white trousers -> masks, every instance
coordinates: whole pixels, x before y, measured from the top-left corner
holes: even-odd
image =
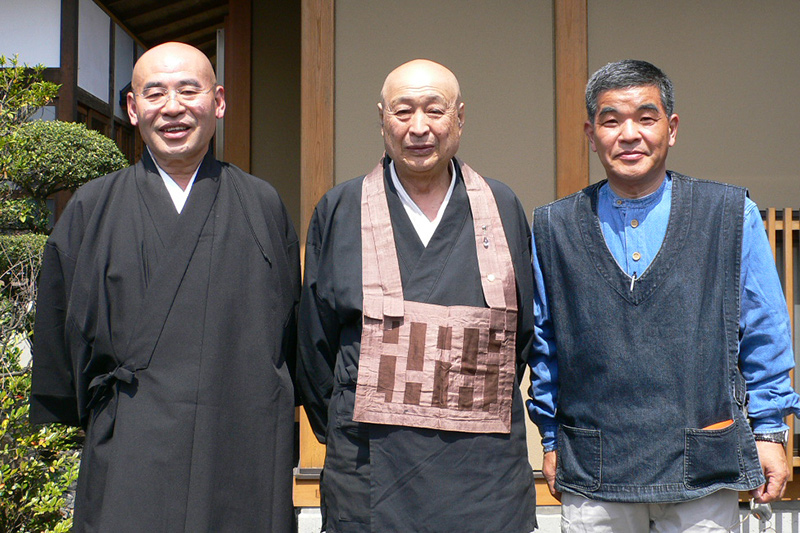
[[[666,533],[689,532],[693,533],[716,532],[738,532],[740,523],[738,511],[738,493],[730,490],[721,490],[702,498],[686,502],[662,504],[630,503],[617,503],[591,500],[575,494],[564,492],[562,496],[562,512],[561,533]]]

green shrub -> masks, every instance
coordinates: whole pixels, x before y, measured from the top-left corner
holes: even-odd
[[[30,231],[38,233],[47,233],[49,222],[49,212],[43,208],[41,203],[27,197],[15,197],[11,194],[4,194],[4,189],[7,189],[7,184],[0,183],[0,230],[19,232]]]
[[[57,425],[34,427],[29,422],[30,371],[22,361],[23,349],[32,329],[36,286],[46,236],[29,234],[12,236],[0,234],[0,531],[11,533],[66,532],[71,528],[72,518],[67,499],[70,487],[74,485],[78,474],[82,433],[78,429]]]
[[[73,190],[90,180],[127,166],[127,160],[111,139],[80,124],[58,121],[33,121],[21,125],[12,132],[6,144],[0,163],[5,170],[7,179],[32,198],[42,203],[52,194],[61,190]]]
[[[28,421],[30,385],[30,372],[7,372],[2,379],[0,392],[0,531],[19,533],[50,531],[70,531],[72,523],[72,513],[67,504],[67,494],[77,479],[80,459],[80,434],[76,428],[57,426],[32,427]],[[14,360],[18,358],[18,350],[8,348],[3,355],[4,365],[9,369],[14,367]]]
[[[45,67],[42,65],[30,66],[26,64],[20,65],[17,56],[9,57],[0,54],[0,144],[11,129],[27,121],[36,111],[56,97],[60,86],[43,80],[43,74]]]

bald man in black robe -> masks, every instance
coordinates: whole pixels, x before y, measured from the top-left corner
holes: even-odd
[[[525,412],[519,385],[533,338],[532,287],[528,224],[520,201],[505,184],[481,177],[456,158],[465,117],[458,80],[446,67],[428,60],[415,60],[397,67],[385,80],[378,109],[386,155],[372,173],[334,187],[319,201],[309,227],[299,329],[298,387],[316,437],[327,446],[320,490],[327,533],[412,532],[528,533],[536,527],[534,482],[525,440]]]
[[[75,506],[74,532],[287,532],[292,530],[293,386],[296,309],[299,293],[299,249],[295,232],[277,192],[265,182],[214,158],[209,149],[217,118],[225,115],[224,93],[206,56],[191,46],[168,42],[145,53],[136,64],[127,108],[132,123],[139,128],[147,149],[138,164],[88,183],[74,194],[47,244],[41,277],[35,330],[31,418],[34,423],[57,422],[85,427],[86,435]]]

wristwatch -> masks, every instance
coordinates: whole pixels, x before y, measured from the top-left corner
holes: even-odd
[[[784,445],[787,443],[789,430],[786,430],[777,432],[761,433],[755,433],[754,437],[756,441],[772,442],[777,443]]]

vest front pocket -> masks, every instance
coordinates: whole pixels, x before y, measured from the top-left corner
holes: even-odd
[[[557,483],[569,487],[577,487],[592,491],[596,490],[600,487],[601,481],[602,447],[600,430],[594,430],[560,425],[558,432],[558,452]]]
[[[692,489],[700,488],[717,483],[732,483],[738,481],[742,475],[742,460],[739,445],[738,422],[725,428],[717,430],[709,430],[689,428],[685,429],[685,440],[684,481],[687,488]]]

